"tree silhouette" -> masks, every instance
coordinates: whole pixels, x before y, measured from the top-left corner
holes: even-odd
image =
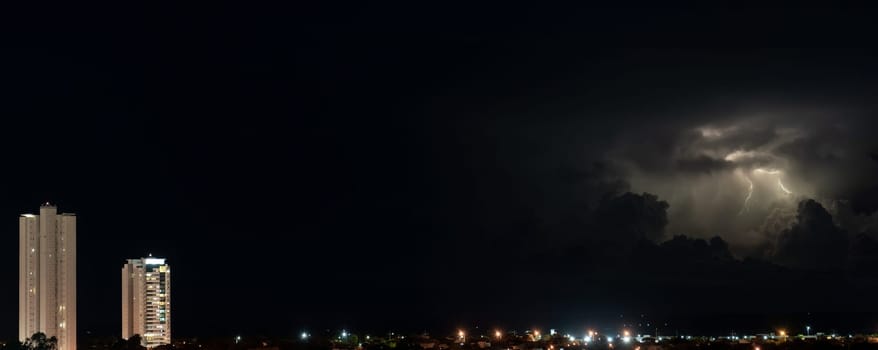
[[[48,337],[43,332],[38,332],[33,334],[30,338],[25,341],[22,347],[23,349],[32,350],[55,350],[57,347],[57,340],[56,336]]]
[[[141,335],[137,334],[133,335],[127,339],[126,349],[129,350],[144,350],[145,348],[142,344],[142,339]]]

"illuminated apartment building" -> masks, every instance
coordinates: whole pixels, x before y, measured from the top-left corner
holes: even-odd
[[[148,348],[171,343],[171,315],[170,292],[170,268],[163,258],[148,257],[139,259],[129,259],[122,269],[122,336],[125,340],[135,334],[141,335],[142,345]]]

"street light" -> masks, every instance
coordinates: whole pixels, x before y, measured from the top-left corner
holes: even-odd
[[[495,337],[499,340],[501,339],[502,335],[501,331],[497,330],[495,332]]]
[[[806,335],[808,335],[809,337],[810,333],[810,328],[811,328],[810,326],[806,326]]]
[[[308,333],[306,332],[302,332],[301,334],[301,338],[302,340],[306,340],[308,337]]]

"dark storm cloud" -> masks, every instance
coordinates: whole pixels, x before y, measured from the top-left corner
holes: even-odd
[[[858,211],[854,206],[852,200],[836,200],[831,202],[827,209],[832,214],[833,218],[837,225],[844,228],[851,235],[865,234],[878,239],[878,211],[868,215]]]
[[[776,150],[777,155],[791,160],[789,170],[800,174],[803,181],[815,186],[814,195],[834,199],[848,199],[875,186],[875,176],[878,172],[878,166],[870,160],[869,149],[876,143],[868,130],[874,126],[866,115],[856,115],[839,121],[829,120],[821,120],[795,140],[780,146]],[[842,110],[837,114],[844,115]]]
[[[715,171],[722,171],[727,170],[733,167],[733,163],[722,159],[718,159],[705,155],[701,155],[694,158],[680,159],[676,160],[676,170],[683,172],[700,173],[705,173],[709,174]]]
[[[664,234],[664,229],[668,222],[667,214],[668,202],[659,200],[657,196],[648,193],[636,194],[628,192],[616,197],[605,198],[599,205],[594,213],[595,219],[595,225],[594,229],[599,234],[606,234],[609,241],[617,241],[634,242],[645,239],[654,240],[661,238]]]
[[[837,269],[845,265],[849,247],[847,233],[836,226],[831,216],[818,202],[808,199],[799,203],[798,207],[797,222],[790,228],[781,232],[776,245],[773,260],[780,264],[791,267],[809,269]]]
[[[720,271],[728,268],[718,268],[716,267],[729,266],[737,262],[730,251],[727,243],[721,237],[715,236],[708,240],[688,237],[684,235],[677,235],[672,238],[659,244],[643,241],[638,246],[631,260],[640,265],[642,269],[656,270],[669,269],[679,271],[679,269],[709,271]],[[705,268],[706,264],[714,268]],[[646,264],[652,264],[647,268]]]
[[[601,199],[619,195],[629,190],[630,184],[625,180],[625,176],[623,172],[612,164],[608,162],[601,161],[597,161],[585,166],[579,166],[572,164],[566,164],[561,166],[559,172],[559,180],[566,185],[572,187],[575,191],[575,195],[586,208],[593,208]]]
[[[572,234],[558,244],[556,249],[548,254],[559,256],[569,265],[598,270],[605,267],[613,271],[631,258],[631,254],[639,242],[650,242],[662,239],[667,222],[667,203],[648,193],[638,194],[627,192],[623,193],[606,193],[599,201],[593,209],[580,211],[578,225],[566,225],[563,230],[573,230]]]
[[[729,170],[739,167],[753,168],[772,165],[778,163],[777,157],[769,152],[774,145],[790,137],[778,132],[778,127],[765,121],[727,116],[712,120],[706,116],[700,117],[693,115],[691,120],[679,122],[674,126],[675,130],[656,131],[650,126],[622,134],[616,146],[625,161],[646,172],[654,172],[663,170],[673,172],[690,170],[696,172],[719,170]]]

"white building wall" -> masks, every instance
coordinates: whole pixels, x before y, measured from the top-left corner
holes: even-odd
[[[43,332],[49,336],[53,335],[58,336],[57,328],[58,324],[57,319],[58,313],[57,304],[57,298],[59,282],[57,273],[58,267],[56,254],[58,225],[57,220],[57,208],[50,206],[42,206],[40,209],[39,224],[40,230],[39,257],[40,261],[39,266],[39,277],[40,281],[39,298],[40,309],[39,330]]]
[[[39,298],[37,294],[39,290],[39,235],[38,216],[27,214],[19,217],[20,235],[19,295],[19,339],[26,339],[39,330]]]
[[[75,350],[77,342],[77,329],[76,316],[77,312],[76,263],[76,216],[71,214],[62,214],[59,218],[58,252],[59,282],[60,288],[58,305],[59,349],[68,349]]]

